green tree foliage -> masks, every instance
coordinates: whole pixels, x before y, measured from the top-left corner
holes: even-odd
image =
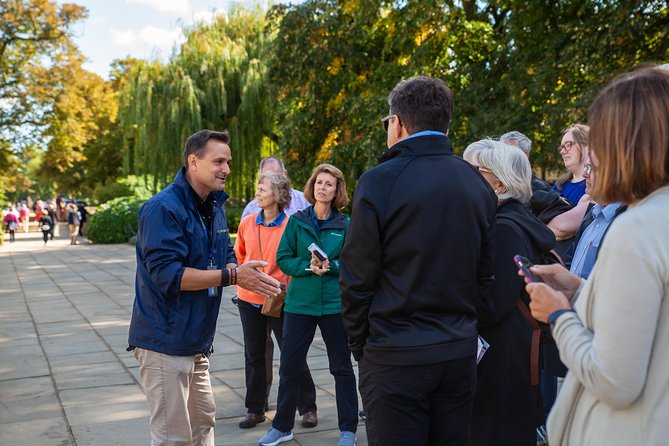
[[[220,16],[211,24],[199,24],[186,32],[187,41],[166,66],[156,62],[138,62],[129,68],[127,80],[121,91],[119,118],[126,150],[125,169],[128,174],[155,175],[155,191],[171,181],[177,169],[183,165],[183,144],[189,135],[202,128],[230,130],[233,159],[231,180],[227,193],[247,197],[253,194],[255,173],[262,154],[271,150],[273,97],[269,94],[265,66],[267,39],[264,14],[259,8],[251,11],[239,8],[224,16]]]
[[[291,168],[291,173],[304,180],[315,163],[330,161],[342,167],[351,182],[355,182],[362,171],[374,164],[376,156],[383,152],[385,138],[378,119],[387,114],[386,95],[399,80],[422,74],[442,77],[456,94],[456,108],[450,134],[457,152],[462,151],[468,143],[486,136],[496,136],[513,129],[527,133],[535,142],[534,165],[546,168],[558,167],[558,158],[555,152],[561,129],[570,123],[586,121],[587,107],[594,95],[611,77],[640,63],[669,60],[668,9],[664,1],[528,1],[510,0],[497,2],[420,0],[308,0],[298,5],[274,7],[269,14],[275,31],[270,68],[270,82],[276,87],[279,145]]]
[[[69,50],[54,57],[54,64],[44,68],[43,76],[50,78],[48,83],[44,88],[44,95],[50,94],[52,98],[52,109],[45,122],[45,127],[42,135],[48,140],[46,153],[42,167],[41,176],[56,182],[61,189],[74,193],[83,193],[90,194],[96,184],[102,183],[109,177],[115,178],[119,173],[121,164],[120,149],[113,144],[119,142],[116,123],[118,100],[111,83],[82,68],[84,57],[71,47]]]
[[[86,16],[86,9],[73,4],[59,4],[55,1],[47,0],[1,0],[0,5],[0,199],[6,199],[10,195],[15,196],[17,192],[33,186],[36,180],[27,176],[22,166],[27,157],[22,153],[22,149],[44,143],[40,133],[51,110],[51,97],[37,94],[45,91],[43,87],[49,83],[49,76],[45,76],[44,68],[52,63],[52,55],[57,54],[69,45],[72,25]]]

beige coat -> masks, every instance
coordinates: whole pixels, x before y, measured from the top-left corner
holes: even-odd
[[[577,313],[567,313],[559,318],[553,331],[563,361],[570,370],[547,422],[550,446],[601,445],[669,445],[669,295],[669,187],[665,187],[647,197],[616,219],[609,230],[590,278],[581,286],[575,306]]]

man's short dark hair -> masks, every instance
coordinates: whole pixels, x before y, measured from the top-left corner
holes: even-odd
[[[406,129],[409,134],[430,130],[448,132],[453,111],[453,104],[454,100],[453,93],[442,79],[423,76],[417,76],[398,83],[389,95],[388,102],[390,109],[390,113],[398,116],[401,123]]]
[[[193,154],[200,160],[204,155],[208,141],[212,139],[222,142],[225,144],[229,145],[230,141],[230,137],[228,131],[214,131],[206,129],[203,129],[190,136],[187,140],[184,147],[184,165],[187,171],[188,169],[188,159],[189,155]]]

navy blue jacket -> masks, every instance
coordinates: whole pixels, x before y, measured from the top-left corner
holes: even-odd
[[[477,345],[477,297],[493,280],[493,237],[496,220],[496,195],[474,167],[452,153],[449,139],[445,136],[429,135],[400,140],[381,157],[381,164],[362,175],[355,190],[350,224],[340,262],[340,286],[342,291],[343,321],[349,337],[349,346],[357,361],[364,355],[370,362],[387,365],[412,365],[444,362],[475,355]]]
[[[210,252],[207,236],[182,169],[175,178],[173,183],[146,202],[140,209],[136,248],[137,264],[135,295],[129,333],[129,345],[175,356],[188,356],[202,353],[207,355],[211,352],[221,297],[221,290],[219,286],[215,297],[208,297],[208,290],[190,291],[180,291],[184,268],[207,269]],[[227,263],[237,263],[228,232],[226,219],[222,206],[228,196],[223,192],[212,192],[214,199],[212,219],[213,231],[213,253],[216,266],[222,269]]]

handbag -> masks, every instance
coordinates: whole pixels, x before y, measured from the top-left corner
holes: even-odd
[[[283,291],[275,297],[270,296],[266,296],[263,304],[261,308],[261,314],[269,317],[280,318],[282,314],[285,301],[286,292]],[[261,260],[265,261],[264,260],[262,249],[260,229],[260,225],[257,225],[258,233],[258,241],[260,250],[260,254]]]
[[[47,224],[49,223],[44,223],[42,226],[42,231],[49,231],[51,229],[51,225]]]

